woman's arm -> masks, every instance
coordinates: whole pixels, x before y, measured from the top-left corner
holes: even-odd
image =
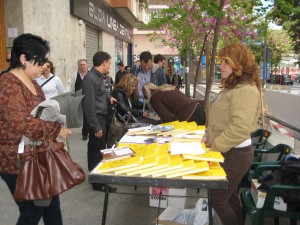
[[[61,129],[61,125],[59,123],[55,122],[44,121],[45,133],[44,131],[41,120],[31,116],[24,95],[24,91],[21,84],[17,85],[10,85],[9,86],[7,82],[6,85],[2,85],[1,88],[0,101],[1,107],[0,109],[3,120],[7,121],[10,130],[15,133],[19,133],[20,135],[24,135],[33,140],[38,140],[42,141],[51,139],[54,140],[56,139]]]

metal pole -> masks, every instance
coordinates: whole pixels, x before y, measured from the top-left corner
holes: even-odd
[[[263,58],[263,80],[262,85],[263,83],[263,87],[264,89],[266,84],[267,70],[267,37],[268,27],[267,16],[265,19],[265,30],[264,41]]]
[[[187,67],[188,69],[188,71],[186,71],[185,76],[185,95],[190,96],[190,50],[188,50],[187,55],[186,69]]]

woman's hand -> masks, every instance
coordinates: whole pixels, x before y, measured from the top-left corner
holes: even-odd
[[[202,139],[202,142],[204,142],[206,147],[209,148],[212,146],[208,141],[208,139],[205,135]]]
[[[95,133],[95,135],[97,138],[101,138],[103,135],[103,134],[102,130],[99,130],[99,131]]]
[[[111,97],[110,100],[109,100],[111,105],[113,105],[117,103],[118,101],[113,97]]]
[[[148,117],[146,118],[150,117],[150,114],[148,112],[143,112],[143,117]]]
[[[64,126],[64,124],[61,124],[61,129],[59,135],[61,137],[65,139],[66,139],[71,135],[72,131]]]

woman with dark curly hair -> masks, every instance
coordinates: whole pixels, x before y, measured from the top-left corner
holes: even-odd
[[[30,149],[30,145],[22,146],[21,141],[23,135],[35,142],[46,142],[50,140],[54,140],[58,137],[65,139],[71,134],[71,130],[68,129],[63,125],[57,122],[44,121],[31,115],[32,110],[38,106],[45,98],[44,94],[42,90],[35,80],[38,77],[42,74],[44,65],[47,61],[47,57],[50,50],[48,42],[40,37],[32,34],[22,34],[14,40],[11,55],[11,70],[7,73],[1,76],[0,81],[0,172],[0,176],[6,183],[12,195],[15,191],[19,170],[18,149]],[[20,201],[15,201],[19,209],[19,217],[16,225],[38,225],[42,217],[45,225],[63,225],[62,219],[59,196],[56,196],[51,199],[49,206],[42,206],[35,201],[30,200]],[[35,189],[35,183],[32,183],[32,188]]]
[[[47,100],[48,99],[57,96],[57,95],[65,93],[65,90],[62,83],[60,78],[57,76],[55,76],[55,68],[53,62],[50,60],[48,58],[43,67],[43,72],[42,76],[36,79],[37,83],[41,86]]]
[[[241,225],[242,221],[241,216],[242,214],[240,202],[238,195],[238,185],[250,167],[253,157],[254,151],[251,142],[250,134],[257,129],[257,125],[261,110],[260,101],[260,94],[261,84],[258,67],[255,63],[254,58],[248,47],[242,44],[234,44],[224,48],[219,52],[221,75],[222,79],[221,82],[222,90],[216,97],[211,105],[205,137],[203,139],[207,146],[211,146],[211,150],[222,152],[225,160],[222,166],[227,174],[228,186],[228,190],[212,190],[212,206],[219,216],[224,225]]]

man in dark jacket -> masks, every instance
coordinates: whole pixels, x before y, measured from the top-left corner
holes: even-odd
[[[82,89],[84,97],[83,104],[83,111],[87,119],[88,127],[89,131],[88,152],[88,170],[90,171],[94,169],[99,163],[103,158],[100,150],[105,149],[106,147],[106,140],[108,128],[108,116],[107,114],[108,110],[107,103],[113,104],[117,102],[115,98],[111,97],[106,91],[104,80],[106,76],[109,72],[111,61],[111,56],[106,52],[101,51],[96,53],[93,57],[93,67],[86,75],[83,80],[83,84]],[[102,184],[93,184],[93,189],[95,190],[106,191],[106,185]],[[107,189],[112,192],[117,189],[110,187]]]
[[[116,74],[115,80],[115,84],[116,86],[121,79],[127,72],[125,70],[124,64],[121,62],[120,62],[117,64],[118,68],[118,72]]]
[[[80,59],[77,64],[78,66],[78,70],[76,79],[75,84],[75,92],[81,89],[82,87],[83,78],[84,78],[88,71],[88,64],[86,59]],[[86,118],[83,113],[83,119],[82,134],[82,138],[83,140],[87,140],[88,136],[88,131]]]

